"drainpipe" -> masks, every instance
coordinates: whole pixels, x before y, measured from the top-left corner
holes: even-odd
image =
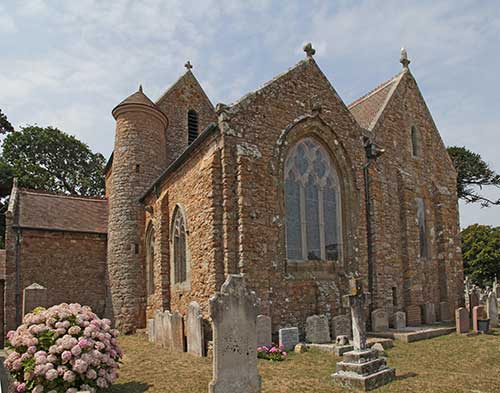
[[[371,215],[372,207],[370,191],[370,187],[369,168],[376,160],[379,157],[383,154],[385,150],[376,145],[370,138],[364,136],[363,140],[367,161],[363,167],[365,192],[365,204],[367,235],[368,277],[368,291],[373,295],[373,284],[374,266],[373,253],[372,234]],[[370,315],[373,308],[373,303],[370,303]]]
[[[15,244],[15,263],[16,273],[15,294],[16,316],[16,326],[20,325],[22,321],[22,316],[21,293],[21,286],[20,257],[21,235],[21,229],[16,227]]]

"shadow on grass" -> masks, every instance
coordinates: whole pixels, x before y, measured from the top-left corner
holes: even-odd
[[[113,385],[110,391],[110,393],[143,393],[148,391],[148,390],[152,385],[147,384],[147,383],[132,381],[133,382],[118,383]]]
[[[402,374],[400,375],[396,375],[396,380],[404,380],[410,378],[417,377],[415,376],[419,375],[413,372],[409,372],[409,373]]]

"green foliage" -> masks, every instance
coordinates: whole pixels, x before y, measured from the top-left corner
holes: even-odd
[[[458,173],[457,182],[457,187],[458,197],[464,200],[468,203],[479,203],[484,207],[488,207],[492,205],[500,205],[500,198],[495,200],[490,199],[479,193],[482,189],[489,186],[500,187],[500,176],[493,171],[486,162],[483,161],[480,155],[469,150],[464,147],[451,146],[447,149],[449,154]]]
[[[3,190],[5,196],[13,177],[18,177],[19,186],[28,188],[89,196],[95,196],[104,194],[104,179],[103,175],[105,160],[101,154],[92,152],[88,146],[74,137],[52,127],[26,126],[19,131],[8,134],[3,145],[3,152],[0,161],[0,179],[2,183],[0,190]]]
[[[464,269],[465,275],[469,277],[472,282],[482,287],[492,284],[495,276],[500,277],[500,227],[493,227],[485,225],[474,224],[466,228],[462,232],[462,248],[464,263]]]
[[[3,111],[0,108],[0,134],[5,134],[10,132],[14,132],[14,129],[12,125],[8,120],[5,114],[1,112]]]

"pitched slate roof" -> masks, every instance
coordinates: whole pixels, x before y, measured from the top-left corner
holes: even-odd
[[[18,208],[15,223],[18,227],[27,228],[105,234],[107,233],[108,210],[108,203],[106,199],[54,194],[41,191],[23,189],[19,189],[18,199],[17,204]]]
[[[368,130],[372,130],[392,94],[399,82],[404,72],[401,72],[389,80],[383,83],[373,90],[351,103],[348,108],[360,126]]]

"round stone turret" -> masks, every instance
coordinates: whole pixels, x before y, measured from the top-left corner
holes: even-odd
[[[109,278],[111,315],[117,328],[123,333],[132,333],[145,322],[146,297],[144,263],[144,248],[141,242],[141,235],[144,231],[144,210],[138,199],[166,167],[166,150],[165,131],[169,120],[150,99],[145,95],[140,87],[138,91],[130,96],[113,109],[112,114],[116,121],[116,129],[115,142],[111,172],[111,190],[109,195],[108,248],[107,258]]]

